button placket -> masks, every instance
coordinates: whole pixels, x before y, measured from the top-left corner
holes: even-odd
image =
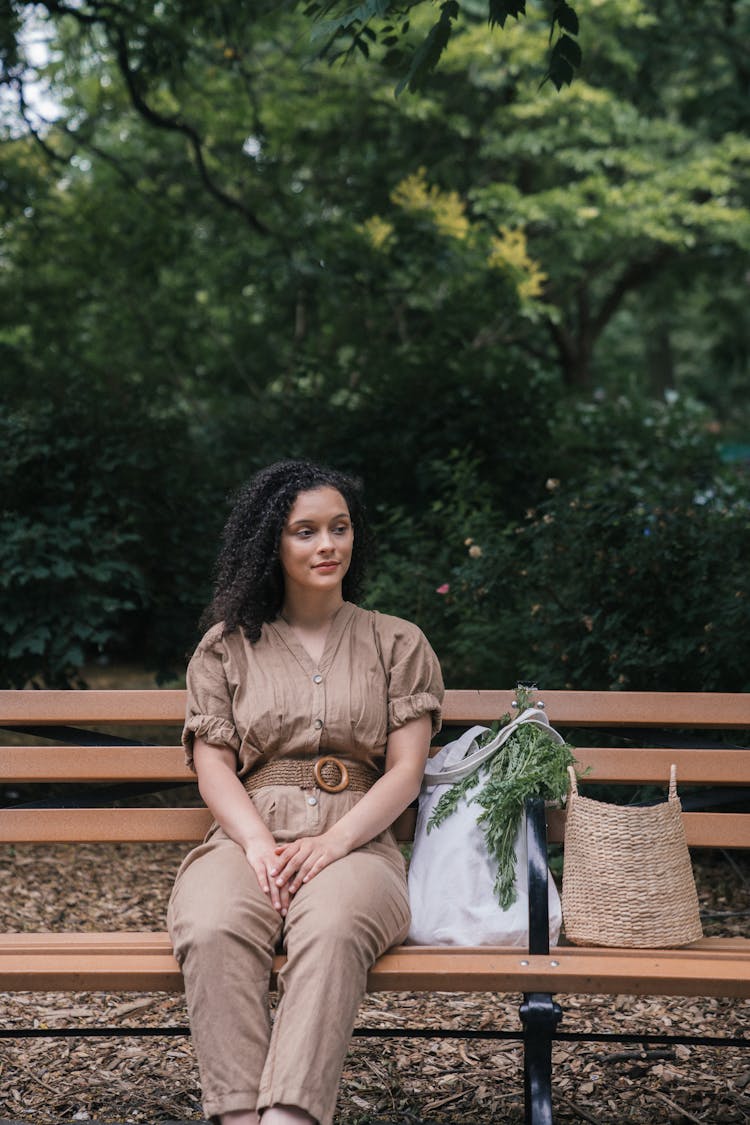
[[[317,735],[315,743],[316,750],[320,748],[320,733],[324,726],[325,700],[324,677],[320,672],[315,672],[312,676],[312,681],[315,687],[313,712],[316,716],[313,721],[313,728]]]
[[[320,822],[320,811],[319,792],[317,789],[311,792],[309,790],[306,800],[306,823],[308,827],[317,827]]]

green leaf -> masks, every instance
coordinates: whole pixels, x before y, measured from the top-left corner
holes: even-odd
[[[499,26],[502,29],[509,17],[518,18],[525,14],[526,8],[525,0],[521,0],[521,2],[514,2],[514,0],[490,0],[489,5],[489,23],[491,27]]]
[[[575,68],[580,66],[582,59],[582,54],[581,49],[577,42],[567,34],[563,34],[554,46],[553,54],[558,53],[563,57]]]
[[[568,3],[562,2],[557,5],[553,15],[553,25],[556,23],[561,29],[577,36],[579,32],[579,22],[578,17],[575,11]]]
[[[456,19],[459,13],[459,6],[456,0],[447,0],[442,4],[440,17],[413,55],[408,71],[397,85],[395,92],[397,97],[407,87],[413,92],[419,91],[427,77],[435,68],[450,38],[452,30],[452,21]]]
[[[566,53],[567,45],[561,46],[564,38],[577,49],[579,63],[582,56],[577,44],[567,36],[563,36],[555,45],[550,55],[548,72],[542,85],[548,80],[552,81],[555,86],[559,91],[563,86],[572,84],[575,72],[575,65]]]

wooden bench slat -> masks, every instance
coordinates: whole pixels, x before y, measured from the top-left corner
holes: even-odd
[[[658,951],[586,949],[566,946],[555,949],[547,956],[533,956],[518,948],[396,947],[381,957],[369,974],[369,991],[534,991],[676,995],[750,997],[750,940],[731,939],[722,947],[717,938],[683,949]],[[45,990],[182,990],[182,978],[166,933],[93,934],[58,934],[0,935],[0,989]],[[284,958],[275,958],[276,971]]]
[[[712,749],[634,748],[590,748],[582,747],[575,750],[575,756],[579,765],[579,772],[590,766],[592,771],[582,778],[582,791],[585,796],[585,785],[590,783],[639,784],[661,784],[667,788],[671,763],[676,764],[678,792],[683,784],[697,784],[726,785],[750,784],[750,749]]]
[[[0,746],[0,780],[15,783],[34,782],[153,781],[196,782],[196,775],[185,765],[183,747],[167,746]]]
[[[539,691],[552,723],[583,726],[602,725],[714,728],[750,728],[750,694],[668,692],[554,691]],[[143,724],[183,722],[185,707],[185,690],[144,689],[140,690],[86,690],[0,691],[0,724],[120,723]],[[490,723],[510,710],[514,694],[513,690],[452,690],[445,692],[444,720],[453,723]]]
[[[166,931],[111,931],[68,932],[50,931],[23,932],[17,931],[0,933],[0,957],[22,954],[32,957],[38,954],[65,953],[93,955],[99,952],[134,954],[171,952],[170,938]],[[710,952],[712,956],[733,958],[739,953],[750,953],[750,938],[738,936],[725,937],[711,936],[701,938],[685,947],[660,950],[659,955],[665,957],[681,957],[686,952]],[[617,955],[625,958],[640,959],[643,950],[631,947],[585,947],[586,957]],[[432,956],[435,952],[446,953],[455,947],[406,945],[395,948],[416,955]],[[510,949],[502,946],[476,946],[463,948],[476,953]],[[556,948],[557,952],[573,955],[581,949],[577,946],[565,944]],[[518,952],[515,946],[511,951]]]
[[[185,764],[182,746],[38,746],[0,746],[0,780],[5,782],[104,781],[156,781],[195,782],[195,776]],[[605,748],[581,747],[575,753],[581,769],[591,768],[591,772],[582,780],[586,783],[667,783],[671,764],[676,763],[678,784],[750,785],[750,750],[736,749]]]
[[[583,726],[664,727],[683,727],[729,729],[750,728],[750,694],[667,692],[634,692],[555,690],[539,690],[537,698],[543,701],[550,720],[554,724]],[[509,709],[515,693],[506,691],[451,690],[446,693],[443,714],[446,722],[483,723],[497,719]]]
[[[20,691],[0,690],[0,724],[27,725],[93,723],[109,724],[126,723],[141,725],[179,723],[184,722],[186,693],[184,689],[100,690],[60,690]]]
[[[202,839],[211,823],[211,815],[207,810],[199,808],[53,809],[48,810],[12,809],[0,811],[0,842],[11,843],[85,842],[179,842],[194,843]],[[750,848],[750,814],[734,813],[682,813],[689,846],[711,848]],[[564,838],[564,810],[550,809],[548,813],[549,842],[562,842]],[[412,817],[407,813],[397,822],[396,835],[401,840],[410,839],[409,826]]]
[[[0,810],[0,843],[97,843],[180,842],[193,845],[203,839],[212,822],[211,814],[204,808],[178,808],[143,809],[51,809],[47,810],[17,809]],[[416,815],[415,810],[407,809],[394,823],[394,831],[398,841],[407,842],[413,838]]]
[[[196,843],[204,837],[212,821],[211,814],[204,808],[100,808],[94,809],[12,809],[0,811],[0,842],[30,843],[75,842],[173,842]]]

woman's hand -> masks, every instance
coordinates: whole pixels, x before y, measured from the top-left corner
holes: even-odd
[[[270,840],[260,839],[252,839],[245,845],[245,855],[248,862],[254,871],[261,889],[269,898],[272,904],[282,917],[286,916],[292,892],[286,883],[279,883],[276,877],[276,870],[278,866],[277,845],[272,836]]]
[[[262,890],[282,916],[286,914],[289,903],[290,893],[287,886],[276,884],[271,873],[278,865],[275,839],[261,818],[236,773],[237,761],[235,752],[227,747],[212,746],[201,739],[196,739],[194,745],[194,760],[201,794],[216,820],[231,839],[241,847],[248,862],[255,872]]]
[[[421,716],[392,732],[388,739],[386,757],[386,772],[357,803],[326,832],[314,837],[306,837],[275,848],[278,861],[274,878],[278,886],[288,886],[291,895],[331,863],[370,841],[387,828],[418,794],[430,745],[431,721],[429,716]]]
[[[304,837],[286,844],[277,846],[275,850],[276,870],[272,873],[276,886],[292,895],[304,884],[308,882],[327,866],[347,854],[349,849],[335,832],[336,827],[315,837]]]

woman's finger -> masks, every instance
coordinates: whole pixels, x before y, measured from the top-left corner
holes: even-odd
[[[277,885],[281,886],[285,884],[295,875],[304,859],[304,855],[298,851],[286,857],[281,857],[281,860],[276,862],[271,873]]]
[[[297,891],[301,885],[308,882],[331,862],[331,857],[324,852],[311,854],[300,867],[290,885],[290,889],[293,893]]]
[[[272,870],[275,860],[273,855],[248,855],[247,859],[255,873],[261,890],[266,894],[274,908],[281,912],[282,908],[288,907],[288,897],[285,903],[280,889],[273,877]]]

